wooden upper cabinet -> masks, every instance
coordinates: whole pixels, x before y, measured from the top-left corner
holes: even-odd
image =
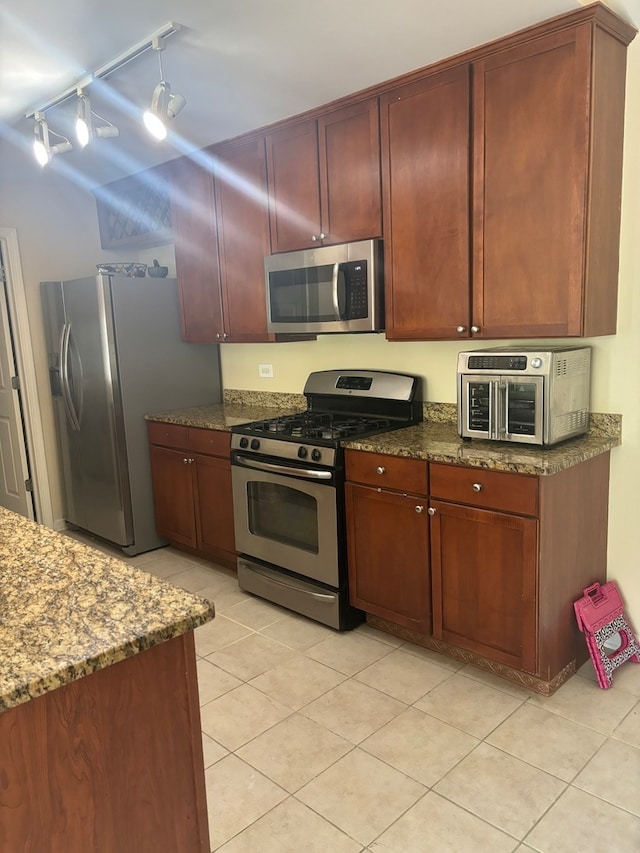
[[[318,128],[322,233],[324,233],[323,244],[335,244],[382,236],[379,112],[378,99],[374,98],[327,114],[318,118]]]
[[[380,157],[378,102],[375,98],[324,114],[318,118],[300,121],[268,134],[266,140],[272,252],[279,252],[376,237],[381,235]]]
[[[224,325],[224,340],[231,342],[256,342],[274,340],[275,336],[267,334],[264,257],[270,253],[266,168],[264,139],[260,137],[219,145],[211,149],[214,160],[215,189]]]
[[[186,156],[173,162],[172,214],[177,277],[179,286],[182,336],[184,340],[191,342],[217,343],[223,331],[220,278],[214,203],[213,179],[210,170]]]
[[[424,78],[391,91],[380,97],[384,223],[386,320],[387,337],[391,339],[451,339],[457,336],[456,327],[467,329],[470,309],[469,244],[470,147],[469,66],[465,64]]]
[[[473,297],[472,320],[476,337],[493,338],[509,337],[586,336],[616,333],[616,316],[626,45],[594,21],[553,32],[482,59],[473,65],[474,162],[473,167]]]

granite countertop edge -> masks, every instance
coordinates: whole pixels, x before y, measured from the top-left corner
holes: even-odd
[[[589,433],[546,448],[517,443],[506,443],[483,440],[463,441],[457,433],[456,404],[424,402],[424,421],[416,425],[357,440],[343,442],[344,448],[429,461],[541,476],[552,475],[615,448],[622,443],[622,415],[592,412]],[[292,413],[307,408],[304,395],[274,394],[267,392],[225,392],[225,402],[145,415],[147,420],[199,428],[228,431],[234,426],[278,414]]]
[[[0,507],[0,713],[195,629],[214,618],[215,610],[213,603],[105,552],[91,547],[69,536],[58,533]]]

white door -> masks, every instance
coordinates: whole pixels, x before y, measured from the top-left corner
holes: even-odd
[[[35,516],[22,414],[21,399],[8,304],[4,266],[2,262],[2,248],[0,244],[0,505],[24,516],[31,518]]]

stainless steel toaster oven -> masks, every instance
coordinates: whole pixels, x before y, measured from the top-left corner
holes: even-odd
[[[586,432],[589,426],[591,347],[516,348],[500,347],[458,353],[457,377],[458,431],[463,440],[475,438],[548,446]]]

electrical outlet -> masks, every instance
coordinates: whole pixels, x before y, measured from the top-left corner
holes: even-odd
[[[273,378],[273,364],[258,364],[258,374],[260,378]]]

